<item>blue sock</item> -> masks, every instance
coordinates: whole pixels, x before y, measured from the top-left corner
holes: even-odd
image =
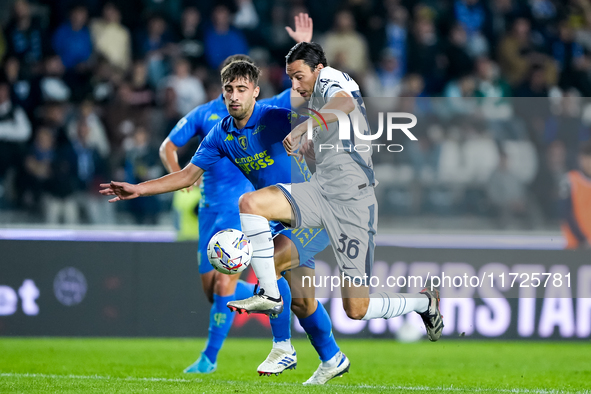
[[[254,292],[254,284],[249,283],[242,280],[238,280],[236,287],[235,294],[235,299],[238,300],[242,300],[253,296]]]
[[[291,293],[288,282],[285,278],[281,277],[277,282],[280,294],[283,299],[284,307],[283,312],[279,314],[276,318],[271,318],[270,321],[274,342],[279,342],[287,340],[291,338]]]
[[[298,320],[307,334],[313,346],[316,350],[320,357],[321,361],[328,361],[337,354],[340,350],[336,342],[332,333],[332,325],[328,313],[320,302],[318,302],[316,311],[308,317]]]
[[[214,301],[210,313],[209,330],[208,341],[205,349],[203,352],[213,364],[217,361],[217,356],[230,329],[235,315],[226,306],[227,302],[235,300],[235,295],[225,296],[215,294],[213,295]]]

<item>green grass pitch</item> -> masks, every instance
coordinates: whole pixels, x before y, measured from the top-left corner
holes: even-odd
[[[339,344],[352,362],[350,373],[319,387],[305,387],[301,385],[317,368],[319,361],[311,345],[305,340],[294,341],[298,356],[298,368],[278,376],[259,377],[255,369],[270,351],[270,340],[229,338],[220,353],[217,372],[207,375],[182,374],[182,370],[196,359],[204,344],[204,339],[0,338],[0,392],[36,393],[57,392],[79,393],[83,392],[108,393],[154,392],[177,393],[362,393],[385,392],[410,393],[536,393],[591,392],[591,344],[587,342],[517,342],[450,340],[444,338],[436,343],[423,342],[403,344],[388,340],[340,340]]]

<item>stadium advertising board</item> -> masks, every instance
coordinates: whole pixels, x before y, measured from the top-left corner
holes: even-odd
[[[0,335],[117,336],[204,336],[207,331],[210,304],[202,294],[195,257],[195,245],[191,243],[0,241],[3,258],[0,262]],[[444,337],[519,339],[588,339],[591,334],[591,263],[587,251],[538,250],[428,249],[377,246],[373,277],[378,278],[392,292],[418,291],[428,275],[432,282],[443,279],[441,308],[445,324]],[[316,296],[331,314],[335,336],[374,337],[391,338],[412,327],[420,327],[420,319],[413,314],[388,320],[354,321],[348,318],[342,308],[339,287],[330,284],[339,274],[330,262],[333,253],[326,249],[317,260],[315,284],[326,278],[325,285],[316,287]],[[264,337],[270,335],[268,320],[265,316],[237,315],[231,335]],[[294,334],[303,336],[302,330],[294,319]],[[249,269],[243,277],[251,280],[254,276]]]

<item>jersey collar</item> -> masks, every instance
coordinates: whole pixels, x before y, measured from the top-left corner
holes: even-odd
[[[230,118],[230,123],[227,132],[230,133],[242,134],[245,129],[251,129],[255,127],[259,119],[260,114],[261,110],[261,105],[255,101],[254,108],[252,113],[245,127],[241,129],[237,129],[234,122],[233,118]]]

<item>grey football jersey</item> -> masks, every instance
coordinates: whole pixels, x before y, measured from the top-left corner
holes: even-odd
[[[339,139],[339,122],[328,123],[328,130],[324,125],[315,127],[313,137],[316,162],[316,171],[315,176],[322,189],[322,193],[328,198],[344,201],[361,199],[369,193],[372,186],[376,183],[373,171],[371,141],[366,141],[357,137],[353,131],[352,124],[357,118],[358,130],[361,134],[370,134],[369,127],[365,114],[365,107],[360,93],[358,84],[347,74],[330,67],[325,67],[320,72],[315,84],[312,95],[308,104],[311,109],[318,111],[339,91],[345,91],[355,98],[356,109],[348,115],[347,139]]]

